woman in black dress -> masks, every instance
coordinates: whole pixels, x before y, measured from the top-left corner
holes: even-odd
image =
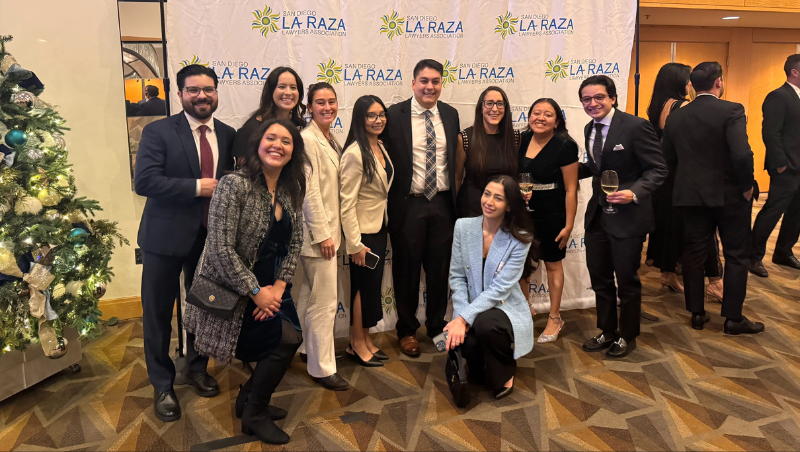
[[[388,154],[379,140],[379,136],[387,126],[386,108],[380,98],[370,95],[360,97],[354,104],[351,127],[346,142],[339,169],[342,227],[346,241],[346,251],[350,256],[350,286],[351,314],[350,345],[347,350],[348,357],[365,367],[381,367],[388,356],[372,343],[368,329],[374,327],[384,317],[381,291],[387,246],[387,197],[393,178],[393,166]],[[375,268],[366,265],[368,253],[379,256]]]
[[[682,293],[684,288],[676,272],[677,265],[683,253],[683,236],[684,226],[678,212],[672,206],[672,197],[675,178],[675,168],[670,168],[669,174],[663,185],[656,190],[654,197],[655,229],[649,234],[646,257],[646,264],[661,269],[661,284],[676,292]],[[688,104],[687,95],[691,85],[689,78],[691,67],[680,63],[666,63],[658,72],[650,104],[647,110],[648,117],[656,132],[657,136],[661,139],[666,121],[670,113]],[[723,292],[722,269],[716,236],[707,244],[707,255],[705,268],[709,283],[707,290],[708,294],[721,301]]]
[[[198,281],[200,275],[241,295],[229,319],[192,304],[187,305],[184,321],[187,331],[195,333],[195,348],[204,355],[213,357],[223,364],[235,357],[245,362],[258,362],[254,370],[237,397],[235,415],[241,418],[242,432],[270,444],[286,444],[290,437],[273,422],[285,418],[286,411],[270,405],[271,396],[283,377],[302,341],[299,321],[291,293],[291,283],[303,243],[302,209],[305,187],[304,165],[307,161],[302,139],[296,127],[287,120],[272,119],[265,122],[257,132],[263,138],[251,141],[246,154],[246,162],[242,169],[221,179],[211,199],[207,241],[194,279]]]
[[[565,257],[577,210],[578,158],[579,146],[569,137],[561,107],[553,99],[543,98],[534,102],[529,110],[529,128],[522,136],[519,154],[519,174],[529,173],[533,181],[533,191],[525,196],[533,213],[534,229],[539,245],[540,258],[545,262],[549,290],[550,312],[547,326],[538,339],[538,343],[555,342],[564,323],[559,313],[564,283],[564,270],[561,262]],[[534,268],[528,264],[520,282],[526,295],[529,291],[527,281]]]
[[[288,120],[300,130],[306,126],[305,118],[306,108],[303,104],[304,91],[302,81],[297,73],[289,67],[281,66],[270,71],[262,90],[259,108],[252,114],[237,132],[235,138],[233,146],[233,155],[239,165],[243,165],[248,143],[264,121],[275,118]]]
[[[517,151],[520,141],[520,133],[513,129],[510,105],[505,92],[500,87],[490,86],[481,93],[475,109],[475,119],[472,126],[460,132],[458,139],[456,154],[456,172],[455,177],[457,194],[456,205],[458,218],[474,217],[482,215],[480,202],[487,181],[494,176],[504,174],[517,178]]]

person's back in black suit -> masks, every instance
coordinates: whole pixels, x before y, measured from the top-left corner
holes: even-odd
[[[609,348],[607,356],[615,358],[624,357],[636,347],[635,339],[640,333],[641,299],[641,283],[638,275],[644,238],[653,228],[652,192],[667,178],[667,168],[654,129],[648,121],[617,110],[617,96],[615,82],[606,76],[592,76],[582,83],[579,93],[584,109],[593,119],[585,128],[586,148],[589,154],[589,161],[578,166],[580,178],[592,177],[593,194],[587,206],[585,217],[586,261],[596,298],[597,324],[602,333],[583,344],[584,351],[594,352]],[[606,197],[601,190],[601,177],[604,171],[616,171],[620,190]],[[619,212],[606,214],[602,208],[612,203]],[[620,301],[619,321],[617,314],[617,296]]]
[[[213,70],[197,65],[190,65],[178,72],[177,79],[180,97],[184,110],[176,115],[150,123],[144,128],[137,155],[135,186],[136,193],[147,198],[139,230],[138,243],[143,251],[142,291],[144,349],[148,374],[155,391],[155,415],[164,422],[180,419],[181,409],[173,388],[176,371],[169,354],[172,314],[179,287],[179,280],[182,270],[187,291],[192,283],[197,263],[205,243],[208,202],[219,178],[233,167],[231,149],[235,133],[234,129],[212,118],[217,106],[217,78]],[[218,383],[206,373],[207,357],[199,356],[194,349],[193,335],[189,334],[187,344],[188,369],[185,375],[185,384],[193,385],[198,395],[209,397],[219,394]]]
[[[748,253],[748,244],[753,193],[758,191],[753,176],[753,154],[748,143],[744,106],[717,98],[723,92],[722,69],[717,62],[699,64],[692,72],[691,80],[699,96],[688,105],[671,114],[667,120],[664,132],[663,149],[671,168],[676,166],[673,206],[682,210],[685,230],[685,248],[682,265],[687,309],[692,313],[691,325],[696,329],[702,329],[709,318],[704,311],[704,266],[706,246],[715,229],[719,230],[725,261],[722,315],[727,319],[724,326],[725,332],[730,334],[753,333],[763,330],[763,324],[754,324],[742,316],[742,307],[746,293]]]
[[[783,219],[772,258],[774,263],[800,269],[800,263],[791,250],[800,237],[800,53],[788,57],[784,67],[787,77],[787,83],[768,94],[763,104],[763,116],[762,135],[766,148],[765,169],[769,172],[770,178],[769,195],[753,226],[750,254],[750,272],[765,278],[768,274],[761,261],[766,253],[766,242],[783,214]]]
[[[166,115],[166,103],[164,100],[157,97],[151,97],[149,100],[140,106],[140,116],[162,116]]]
[[[410,356],[418,356],[420,352],[415,334],[420,325],[416,317],[419,296],[420,268],[424,267],[426,278],[426,319],[427,335],[432,338],[441,333],[446,323],[444,318],[447,306],[449,268],[455,218],[455,151],[460,128],[458,112],[448,104],[439,101],[443,68],[441,64],[433,60],[422,60],[414,67],[413,98],[389,107],[386,130],[382,136],[395,170],[394,180],[388,195],[388,225],[393,253],[393,275],[398,317],[396,328],[403,352]],[[432,133],[426,133],[428,127]]]

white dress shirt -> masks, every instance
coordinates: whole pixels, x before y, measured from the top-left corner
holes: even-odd
[[[215,133],[213,116],[205,123],[201,122],[184,111],[184,113],[189,123],[194,139],[198,156],[198,161],[202,166],[202,160],[200,143],[201,133],[199,129],[200,126],[205,125],[209,128],[206,131],[206,137],[210,145],[213,156],[214,165],[212,174],[215,176],[219,158],[218,141]],[[200,181],[199,178],[196,182],[196,196],[200,196]]]
[[[412,111],[411,116],[412,146],[412,157],[413,172],[410,193],[415,194],[424,194],[425,184],[427,137],[424,112],[428,110],[417,102],[416,98],[412,97],[411,104]],[[431,119],[436,137],[436,157],[437,187],[439,191],[450,190],[449,183],[447,161],[447,144],[445,132],[441,116],[436,105],[430,109]]]
[[[787,80],[787,84],[789,84],[794,90],[798,96],[799,98],[800,96],[800,87],[793,85],[795,84],[789,83]]]
[[[593,153],[596,130],[595,124],[600,123],[604,125],[601,131],[602,135],[601,139],[604,145],[606,137],[607,138],[611,123],[616,109],[612,107],[612,109],[602,120],[593,122],[592,127],[590,132],[588,153],[591,159],[594,161],[594,157]]]

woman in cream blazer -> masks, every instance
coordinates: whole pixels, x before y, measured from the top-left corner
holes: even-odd
[[[339,169],[342,226],[346,242],[346,251],[351,257],[350,273],[351,291],[351,342],[347,351],[351,359],[364,366],[373,367],[383,366],[382,360],[389,358],[373,344],[369,336],[369,328],[375,326],[383,317],[381,290],[387,244],[387,197],[394,173],[391,159],[377,138],[386,126],[386,109],[382,101],[376,96],[367,95],[359,98],[354,105],[350,131],[347,138]],[[378,256],[377,265],[372,270],[368,256],[369,252]]]

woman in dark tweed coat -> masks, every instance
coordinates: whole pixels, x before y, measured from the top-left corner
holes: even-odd
[[[302,209],[305,187],[304,164],[307,159],[301,137],[295,126],[286,120],[268,120],[254,135],[246,153],[246,165],[241,171],[224,176],[219,182],[211,199],[207,242],[196,272],[237,292],[242,296],[230,321],[188,304],[184,319],[186,330],[195,334],[195,348],[202,354],[212,356],[222,363],[228,363],[234,356],[243,361],[257,362],[255,370],[240,391],[236,404],[236,413],[241,419],[243,433],[255,436],[268,444],[286,444],[290,437],[273,422],[286,416],[286,411],[269,405],[271,396],[288,368],[291,360],[302,341],[298,316],[289,290],[303,242]]]

